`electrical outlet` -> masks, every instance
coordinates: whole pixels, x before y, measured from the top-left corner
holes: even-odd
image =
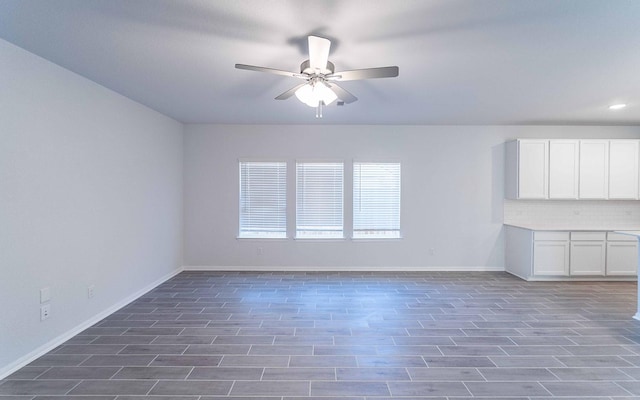
[[[257,250],[257,255],[261,256],[262,254],[263,256],[263,249],[262,247],[258,247]]]
[[[46,305],[42,305],[40,309],[40,317],[41,321],[43,321],[49,318],[50,316],[51,311],[50,304],[44,304]]]
[[[90,299],[94,297],[95,285],[91,285],[87,287],[87,297]]]
[[[574,215],[578,216],[580,215],[580,211],[578,210],[574,210],[573,213]]]
[[[428,252],[431,256],[435,255],[435,249],[433,248],[429,248]]]

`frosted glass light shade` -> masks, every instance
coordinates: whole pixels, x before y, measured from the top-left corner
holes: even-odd
[[[317,107],[321,100],[326,106],[337,99],[337,95],[327,86],[321,82],[315,82],[317,83],[304,85],[295,92],[296,97],[302,102],[311,107]]]

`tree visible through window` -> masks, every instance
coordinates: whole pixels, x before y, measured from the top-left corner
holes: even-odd
[[[240,162],[240,221],[239,238],[286,238],[286,162]]]
[[[353,238],[400,238],[400,216],[401,172],[400,163],[382,163],[354,162],[353,189]]]

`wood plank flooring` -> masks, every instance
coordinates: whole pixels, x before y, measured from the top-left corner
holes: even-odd
[[[526,282],[504,273],[422,273],[184,272],[0,382],[0,400],[34,399],[119,400],[212,400],[218,398],[286,400],[453,399],[640,399],[640,321],[635,321],[636,282]]]

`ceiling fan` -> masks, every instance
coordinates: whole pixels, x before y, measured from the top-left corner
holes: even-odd
[[[286,100],[295,94],[298,99],[309,106],[316,108],[316,118],[322,118],[322,107],[328,105],[335,101],[348,104],[358,100],[355,96],[338,85],[336,81],[347,81],[380,78],[397,77],[400,69],[396,66],[361,69],[339,72],[335,72],[335,66],[328,59],[331,43],[329,39],[316,36],[308,36],[309,59],[302,62],[299,73],[264,67],[236,63],[234,68],[268,73],[292,77],[306,81],[286,91],[275,98],[277,100]]]

